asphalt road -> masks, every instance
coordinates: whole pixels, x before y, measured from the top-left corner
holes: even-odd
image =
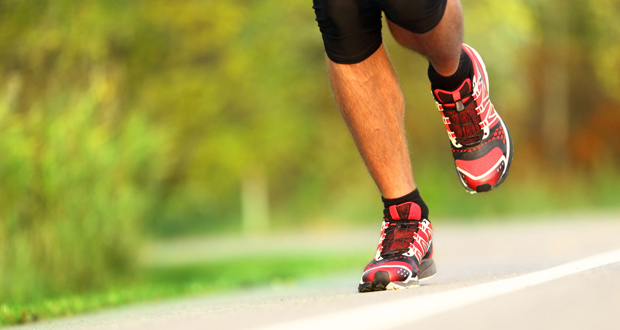
[[[326,274],[325,278],[291,285],[256,289],[224,295],[179,300],[153,304],[145,304],[11,328],[16,329],[316,329],[457,329],[620,329],[620,213],[590,214],[511,221],[507,223],[464,225],[459,226],[436,223],[434,236],[438,274],[419,287],[406,290],[359,294],[356,290],[360,274]],[[357,233],[355,243],[368,246],[370,259],[378,237],[369,238],[369,234]]]

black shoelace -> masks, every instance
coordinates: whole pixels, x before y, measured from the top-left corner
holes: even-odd
[[[458,129],[462,132],[461,137],[456,136],[456,141],[460,144],[466,147],[469,147],[477,145],[481,142],[484,134],[480,127],[476,122],[480,123],[481,122],[479,114],[476,111],[476,106],[473,95],[468,95],[468,100],[466,101],[466,105],[460,100],[456,102],[454,107],[449,107],[443,106],[445,115],[450,119],[450,128],[456,133]],[[474,133],[470,135],[465,134],[469,131],[473,131]],[[457,122],[452,121],[454,118],[458,118]],[[462,116],[462,112],[466,114],[466,116]],[[467,127],[471,127],[471,129],[467,129]]]
[[[416,234],[419,228],[420,221],[416,220],[394,220],[386,219],[388,226],[385,230],[385,238],[382,243],[383,248],[381,254],[382,258],[387,258],[401,255],[409,250],[409,246],[413,241]]]

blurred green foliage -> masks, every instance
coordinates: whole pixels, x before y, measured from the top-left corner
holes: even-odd
[[[102,87],[99,82],[84,90],[49,98],[33,104],[25,113],[9,112],[6,107],[1,108],[0,129],[3,133],[0,142],[0,150],[3,160],[0,164],[0,176],[2,184],[0,191],[0,206],[2,220],[0,226],[0,301],[10,298],[20,301],[71,291],[75,291],[107,283],[117,275],[124,275],[134,270],[135,258],[140,246],[144,219],[153,202],[151,195],[156,195],[161,187],[157,180],[163,172],[158,162],[164,157],[158,149],[161,138],[149,130],[148,123],[142,114],[136,113],[125,117],[123,121],[115,124],[105,119],[106,107],[99,102],[94,89]]]
[[[84,0],[44,0],[38,1],[0,0],[0,300],[22,301],[104,284],[114,277],[131,274],[140,238],[239,229],[243,220],[243,187],[264,179],[266,186],[259,201],[267,201],[271,227],[372,223],[379,221],[381,205],[378,194],[361,161],[329,92],[322,43],[310,1]],[[475,47],[487,61],[494,103],[511,129],[515,144],[515,158],[509,179],[496,193],[474,197],[463,193],[453,169],[443,127],[429,94],[425,59],[397,46],[387,32],[384,37],[408,100],[407,124],[417,181],[434,215],[448,217],[515,212],[522,213],[615,205],[620,161],[620,90],[619,2],[611,0],[573,2],[522,0],[463,0],[466,16],[466,42]]]

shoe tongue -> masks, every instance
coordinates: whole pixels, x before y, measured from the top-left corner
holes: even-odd
[[[459,88],[452,92],[438,89],[434,91],[435,96],[439,102],[443,104],[450,103],[454,103],[459,100],[461,100],[471,93],[471,82],[469,78],[463,82]]]
[[[394,220],[421,220],[421,210],[420,206],[412,202],[407,202],[397,205],[393,205],[388,208],[384,210],[384,216],[389,219]]]
[[[394,223],[389,226],[390,229],[386,229],[386,238],[384,241],[384,252],[387,253],[394,250],[398,253],[401,253],[409,248],[409,246],[415,238],[415,235],[418,229],[418,224],[415,222],[409,222],[405,221],[398,224]],[[412,202],[407,202],[405,203],[391,206],[383,211],[386,219],[397,220],[421,220],[421,210],[420,206]]]

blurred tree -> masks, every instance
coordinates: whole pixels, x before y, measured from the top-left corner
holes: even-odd
[[[138,241],[142,222],[149,234],[165,236],[240,227],[242,214],[267,213],[272,227],[309,223],[377,220],[380,203],[377,192],[360,159],[329,92],[322,42],[310,1],[255,1],[137,0],[36,1],[0,0],[0,132],[2,191],[0,240],[5,251],[20,251],[38,232],[26,233],[52,217],[69,226],[80,219],[105,219],[102,209],[118,207],[126,212]],[[620,48],[616,41],[620,36],[620,3],[614,0],[569,2],[524,0],[463,0],[466,18],[466,40],[484,56],[492,85],[493,101],[512,130],[516,150],[511,177],[503,190],[507,195],[494,195],[500,207],[482,212],[521,211],[526,208],[509,200],[531,193],[531,185],[548,186],[550,192],[542,205],[565,205],[549,203],[559,186],[576,191],[576,200],[590,200],[596,205],[599,188],[583,193],[575,183],[580,177],[587,187],[614,183],[620,163],[620,93]],[[430,204],[467,205],[454,176],[444,131],[429,94],[425,59],[395,45],[388,33],[384,35],[408,100],[407,127],[411,136],[412,157]],[[435,208],[440,215],[480,214],[478,209]],[[26,223],[21,244],[8,240],[14,223]],[[107,260],[103,253],[100,265],[112,265],[119,251],[111,249]],[[58,208],[77,210],[64,222]],[[116,201],[117,192],[123,190],[132,198]],[[103,229],[94,221],[89,236]],[[83,201],[92,185],[98,193]],[[67,190],[77,195],[56,195]],[[101,246],[88,252],[107,251]],[[122,262],[131,265],[131,255]]]

